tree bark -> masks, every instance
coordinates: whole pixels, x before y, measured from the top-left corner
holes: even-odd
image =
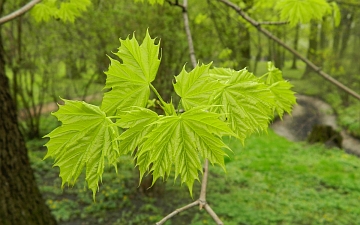
[[[14,102],[10,94],[9,84],[5,72],[5,65],[3,44],[0,28],[0,118],[0,225],[52,225],[57,223],[51,214],[49,209],[42,198],[38,188],[30,165],[24,140],[18,128],[17,115]],[[0,16],[3,9],[0,4]]]

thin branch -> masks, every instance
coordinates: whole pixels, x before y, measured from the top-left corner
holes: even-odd
[[[19,9],[1,18],[0,19],[0,24],[3,24],[18,17],[22,15],[28,11],[35,5],[40,2],[42,1],[40,0],[33,0]]]
[[[184,6],[183,12],[183,16],[185,29],[188,41],[189,48],[189,52],[192,65],[195,68],[197,64],[195,54],[193,42],[190,28],[189,23],[188,15],[187,10],[187,0],[184,0],[183,3],[183,8]]]
[[[246,14],[244,12],[242,9],[233,3],[227,0],[217,0],[221,2],[222,2],[232,8],[241,16],[258,30],[264,34],[268,37],[273,40],[293,54],[301,60],[322,77],[330,82],[357,99],[360,100],[360,94],[357,93],[343,84],[332,77],[328,74],[323,71],[322,71],[321,67],[316,66],[316,65],[309,60],[291,47],[286,44],[266,29],[262,27],[261,27],[260,23],[255,20]]]
[[[263,25],[284,25],[289,24],[289,21],[261,21],[263,22],[258,22],[258,24]]]
[[[205,207],[205,209],[217,224],[218,225],[224,225],[224,224],[219,218],[216,214],[208,204],[205,204],[204,209]]]
[[[184,5],[179,4],[178,0],[177,0],[174,2],[173,2],[170,0],[166,0],[166,2],[167,2],[172,6],[177,6],[181,8],[183,12],[184,11],[187,9],[184,7]]]
[[[181,212],[186,210],[199,204],[199,200],[196,200],[196,201],[189,204],[181,208],[175,210],[171,213],[169,214],[161,220],[160,221],[155,224],[157,225],[161,225],[163,224],[169,219]]]
[[[199,204],[201,210],[207,203],[206,202],[206,191],[208,176],[208,160],[205,160],[204,166],[203,169],[203,175],[201,185],[201,189],[200,193],[199,202]]]

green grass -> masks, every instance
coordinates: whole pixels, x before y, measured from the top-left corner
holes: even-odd
[[[299,225],[323,224],[332,225],[339,224],[350,225],[360,224],[360,160],[337,149],[326,149],[321,145],[307,145],[303,143],[293,143],[286,140],[269,131],[268,135],[254,136],[246,140],[244,148],[237,140],[227,140],[233,150],[226,162],[226,174],[220,167],[211,167],[207,200],[226,225],[250,224]],[[115,173],[113,168],[106,169],[100,189],[95,202],[92,201],[91,192],[85,188],[83,176],[74,187],[61,189],[61,182],[58,176],[58,168],[51,168],[52,160],[42,161],[46,149],[37,147],[45,144],[43,140],[28,142],[30,158],[41,190],[54,214],[60,224],[153,224],[175,209],[193,201],[189,195],[187,188],[171,180],[165,183],[159,182],[151,189],[138,188],[138,174],[134,168],[131,158],[127,157],[121,158],[118,168],[119,174]],[[166,223],[166,225],[205,224],[215,224],[207,214],[196,207],[182,213]],[[200,185],[196,183],[194,189],[194,198],[197,198]]]

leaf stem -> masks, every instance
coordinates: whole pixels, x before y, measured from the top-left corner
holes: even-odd
[[[165,108],[166,103],[165,102],[154,86],[150,83],[149,85],[151,89],[155,94],[159,100],[163,108],[164,106]]]

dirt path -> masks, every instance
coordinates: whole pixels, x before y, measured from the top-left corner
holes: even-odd
[[[312,97],[297,95],[297,99],[298,105],[295,106],[292,113],[292,116],[288,115],[284,115],[283,121],[279,120],[275,121],[270,127],[278,134],[292,141],[304,141],[307,137],[313,126],[319,124],[332,126],[336,130],[340,129],[339,128],[336,123],[336,118],[333,109],[326,103],[318,99]],[[345,151],[351,154],[355,155],[360,156],[360,140],[356,139],[349,135],[343,130],[341,133],[343,140],[342,145]]]

